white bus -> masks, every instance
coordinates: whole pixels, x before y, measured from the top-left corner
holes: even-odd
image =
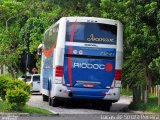
[[[42,51],[41,72],[41,91],[44,101],[49,101],[49,105],[55,106],[59,106],[63,102],[69,100],[88,101],[94,105],[92,106],[99,107],[104,110],[109,110],[113,102],[117,102],[120,97],[120,91],[122,70],[123,48],[123,33],[121,21],[102,18],[88,17],[63,17],[49,28],[45,31]]]

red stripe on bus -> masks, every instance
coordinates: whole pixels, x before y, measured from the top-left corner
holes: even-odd
[[[70,84],[71,87],[72,85],[72,58],[69,57],[68,60],[68,73]],[[72,32],[71,30],[70,42],[73,42],[74,38],[74,36],[76,25],[76,20],[73,25]],[[72,54],[73,49],[71,45],[69,48],[69,54]]]
[[[72,85],[72,59],[70,58],[68,58],[68,73],[70,84],[71,87]]]
[[[74,38],[74,36],[76,25],[76,20],[73,25],[73,27],[71,33],[70,42],[73,42]]]
[[[48,50],[44,48],[43,51],[44,51],[44,55],[48,58],[49,56],[50,58],[53,53],[54,49],[56,46],[57,39],[49,50],[48,48]]]

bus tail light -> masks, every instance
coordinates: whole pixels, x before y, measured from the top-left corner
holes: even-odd
[[[115,70],[115,80],[119,80],[120,82],[122,75],[122,70]]]
[[[58,77],[63,77],[64,71],[64,70],[63,66],[56,66],[55,72],[55,76]]]

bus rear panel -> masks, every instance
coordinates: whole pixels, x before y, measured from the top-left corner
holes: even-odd
[[[75,98],[83,98],[104,99],[104,98],[112,86],[113,82],[114,82],[115,72],[115,63],[116,51],[117,31],[117,27],[118,26],[105,24],[97,23],[69,22],[67,23],[66,40],[65,52],[64,63],[64,81],[66,85],[69,85],[67,89],[72,89],[72,97]],[[74,38],[72,41],[72,36],[74,36]],[[109,48],[109,47],[113,47],[114,48]]]

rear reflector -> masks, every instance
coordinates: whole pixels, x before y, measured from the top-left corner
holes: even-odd
[[[115,80],[121,80],[122,74],[122,70],[115,70]]]
[[[64,71],[63,66],[56,66],[55,75],[57,77],[63,77],[63,75]]]

